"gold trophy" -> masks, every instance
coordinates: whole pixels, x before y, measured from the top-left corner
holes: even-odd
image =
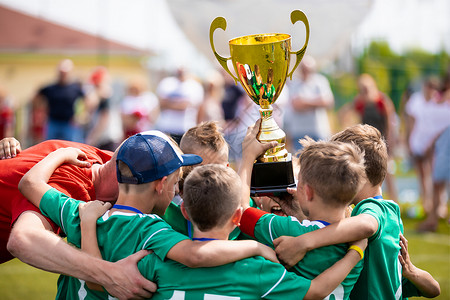
[[[210,25],[210,43],[215,56],[224,69],[233,77],[236,83],[240,82],[248,95],[256,104],[260,106],[261,126],[257,137],[260,142],[264,143],[274,141],[278,142],[277,146],[268,150],[258,158],[253,168],[251,191],[253,195],[260,195],[286,191],[287,187],[295,186],[292,167],[291,154],[285,149],[286,135],[278,126],[272,116],[273,110],[271,104],[275,103],[283,88],[288,76],[292,79],[292,75],[299,64],[306,50],[309,38],[309,23],[305,14],[298,10],[291,12],[291,21],[293,25],[298,21],[302,21],[306,29],[306,39],[303,47],[297,52],[291,52],[291,36],[287,34],[273,33],[249,35],[229,40],[230,58],[224,58],[216,52],[213,41],[213,35],[216,29],[220,28],[225,31],[227,24],[223,17],[216,17]],[[296,54],[296,63],[289,74],[290,58],[291,54]],[[226,62],[231,59],[237,78],[229,69]]]

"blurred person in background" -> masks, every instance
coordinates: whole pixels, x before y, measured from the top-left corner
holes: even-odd
[[[412,94],[405,107],[405,112],[407,116],[406,123],[406,130],[409,154],[413,161],[417,174],[419,180],[422,204],[425,212],[428,216],[432,211],[433,202],[432,199],[432,171],[433,151],[431,151],[433,143],[443,130],[450,125],[450,106],[447,102],[443,102],[439,92],[440,84],[439,77],[431,76],[425,80],[421,91]]]
[[[80,82],[71,80],[71,75],[74,65],[71,59],[64,59],[57,65],[57,79],[55,83],[46,86],[40,89],[32,100],[33,104],[33,108],[38,109],[46,108],[47,116],[47,123],[45,139],[58,139],[81,142],[83,141],[83,134],[75,119],[76,102],[80,99],[85,100],[85,93]],[[43,121],[41,116],[36,121]]]
[[[390,157],[388,165],[388,172],[385,179],[387,187],[389,198],[397,202],[397,191],[392,167],[395,163],[392,157],[397,143],[397,136],[398,120],[393,102],[387,95],[379,90],[375,80],[370,74],[361,74],[358,79],[358,93],[355,97],[352,102],[346,104],[339,110],[338,115],[340,124],[344,128],[361,123],[370,125],[378,129],[381,133],[386,141],[388,149],[388,153]]]
[[[204,97],[204,90],[201,84],[195,79],[188,75],[184,67],[179,67],[176,72],[175,76],[170,76],[162,79],[158,85],[157,90],[161,111],[156,124],[156,128],[169,135],[179,144],[182,136],[188,129],[197,125],[197,121],[198,109]]]
[[[125,138],[129,137],[137,133],[148,130],[153,129],[156,120],[159,113],[159,103],[155,94],[147,90],[146,85],[142,79],[134,79],[129,82],[127,90],[127,94],[123,99],[121,103],[121,116],[123,129],[123,133]]]
[[[224,137],[230,147],[229,156],[230,163],[234,164],[238,160],[240,159],[240,153],[241,145],[237,139],[237,130],[239,122],[239,108],[243,103],[247,103],[246,97],[248,97],[240,84],[236,84],[233,78],[222,68],[220,71],[224,79],[224,94],[221,103],[224,115],[225,124],[223,125]]]
[[[121,128],[121,121],[119,116],[112,106],[112,89],[110,81],[110,76],[108,70],[102,66],[98,66],[91,72],[89,79],[90,93],[96,104],[96,108],[92,114],[91,121],[89,125],[86,139],[86,143],[100,149],[114,151],[123,139],[123,136]]]
[[[302,60],[299,67],[299,76],[288,82],[289,91],[290,97],[287,111],[284,116],[284,128],[290,140],[291,151],[296,152],[302,148],[298,140],[308,136],[316,140],[323,140],[328,138],[331,134],[330,124],[328,117],[327,110],[333,108],[334,104],[334,97],[328,79],[324,76],[316,71],[317,64],[314,58],[306,55]]]
[[[424,221],[419,224],[418,230],[425,232],[429,231],[433,232],[437,230],[439,221],[440,218],[445,219],[448,215],[448,209],[447,205],[448,199],[447,187],[450,182],[450,124],[446,124],[448,126],[439,133],[427,152],[431,152],[433,156],[432,175],[432,185],[433,187],[431,208]],[[444,111],[450,112],[450,71],[445,77],[443,83],[443,87],[441,91],[441,97],[439,102],[445,107]]]
[[[208,121],[216,121],[221,128],[225,125],[224,113],[221,102],[223,98],[224,94],[224,79],[221,73],[215,71],[211,71],[206,77],[204,81],[204,97],[203,101],[200,105],[198,111],[197,120],[197,124]]]
[[[12,106],[11,100],[7,93],[6,89],[0,86],[0,139],[7,137],[14,136],[14,112]]]

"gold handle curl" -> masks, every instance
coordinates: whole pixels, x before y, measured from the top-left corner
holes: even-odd
[[[306,16],[302,11],[298,10],[294,10],[291,14],[291,20],[292,24],[294,24],[298,21],[300,21],[304,23],[306,31],[306,37],[305,42],[303,46],[299,51],[295,52],[290,52],[290,54],[295,54],[296,56],[296,62],[292,70],[288,75],[288,76],[292,81],[292,76],[295,70],[299,64],[305,54],[309,39],[310,30],[309,28],[309,24],[308,20]]]

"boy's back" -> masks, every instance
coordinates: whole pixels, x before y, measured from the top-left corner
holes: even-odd
[[[172,260],[162,261],[153,254],[140,261],[138,265],[140,271],[147,279],[158,281],[158,288],[152,299],[257,299],[261,298],[268,299],[302,299],[308,290],[311,281],[288,272],[282,265],[270,262],[261,257],[253,257],[218,267],[190,269]]]
[[[299,222],[295,217],[285,217],[259,212],[261,216],[254,227],[254,236],[256,240],[262,243],[273,247],[273,240],[281,236],[298,236],[327,226],[329,223],[322,221],[312,221],[306,220]],[[310,279],[313,279],[327,269],[344,256],[348,249],[348,244],[338,244],[315,249],[307,253],[303,259],[290,269],[300,276]],[[363,261],[360,261],[352,270],[342,283],[331,293],[338,299],[348,299],[353,287],[357,281],[363,267]],[[248,215],[257,210],[250,208],[244,214],[241,224],[241,229],[248,226],[247,221],[251,219]],[[242,232],[250,234],[245,228]]]
[[[399,207],[394,201],[388,200],[370,198],[362,201],[357,204],[352,212],[352,217],[361,214],[369,214],[377,219],[379,225],[376,233],[369,238],[368,246],[365,251],[365,263],[361,275],[354,288],[351,294],[351,299],[400,299],[402,294],[402,287],[401,283],[402,277],[402,267],[398,259],[398,255],[400,250],[399,239],[400,234],[403,234],[403,226]]]

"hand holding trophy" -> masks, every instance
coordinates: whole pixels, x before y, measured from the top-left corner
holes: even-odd
[[[240,82],[248,95],[260,107],[261,125],[257,138],[262,143],[276,141],[279,145],[268,150],[258,158],[253,167],[251,190],[252,195],[265,195],[280,192],[285,192],[287,188],[295,186],[291,154],[285,149],[286,135],[278,126],[272,116],[273,110],[271,104],[275,103],[283,88],[288,76],[292,79],[292,75],[302,58],[306,50],[309,38],[309,23],[305,14],[298,10],[291,12],[291,19],[292,25],[301,20],[305,25],[306,31],[306,39],[303,47],[297,52],[291,52],[291,38],[290,34],[271,33],[250,35],[236,38],[229,40],[230,58],[224,58],[216,52],[213,41],[214,31],[218,28],[226,30],[226,20],[222,17],[215,18],[210,27],[210,43],[215,56],[224,69],[234,78],[235,82]],[[291,73],[289,70],[291,53],[296,56],[296,61]],[[232,74],[226,62],[231,59],[237,77]]]

